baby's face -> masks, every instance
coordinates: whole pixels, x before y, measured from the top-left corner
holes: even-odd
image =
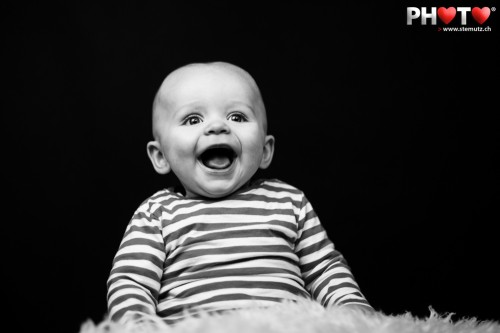
[[[249,181],[259,167],[267,167],[262,165],[266,149],[275,142],[272,136],[267,136],[265,130],[265,112],[260,95],[255,90],[247,77],[238,72],[228,68],[204,66],[182,69],[166,80],[160,89],[158,99],[155,121],[156,140],[165,159],[186,190],[186,196],[191,198],[204,197],[217,198],[231,194]]]

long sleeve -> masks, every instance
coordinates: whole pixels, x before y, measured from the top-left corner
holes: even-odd
[[[126,312],[135,312],[151,314],[155,314],[164,262],[166,257],[162,234],[161,224],[155,213],[158,208],[157,204],[145,202],[136,210],[127,227],[123,238],[114,259],[107,285],[108,311],[111,319],[115,321],[124,321]]]
[[[303,197],[299,214],[299,223],[298,238],[296,244],[295,251],[299,258],[300,267],[306,288],[311,294],[313,298],[325,306],[336,305],[357,305],[371,309],[371,307],[360,290],[356,282],[346,261],[340,252],[335,249],[332,243],[308,200]]]

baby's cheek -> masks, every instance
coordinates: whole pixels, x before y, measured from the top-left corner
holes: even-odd
[[[251,160],[253,160],[257,163],[260,163],[264,150],[262,143],[258,142],[254,142],[246,148],[248,148],[247,152]]]

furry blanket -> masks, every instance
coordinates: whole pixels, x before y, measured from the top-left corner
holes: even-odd
[[[149,322],[132,323],[125,325],[114,323],[106,319],[96,325],[90,320],[82,324],[80,333],[369,333],[466,333],[500,333],[500,323],[493,321],[479,321],[474,318],[469,319],[451,320],[452,314],[444,316],[437,314],[431,307],[429,318],[417,318],[408,313],[400,315],[386,315],[379,312],[368,314],[347,308],[337,307],[325,308],[317,303],[310,301],[299,303],[283,303],[270,308],[257,308],[228,312],[223,314],[211,315],[207,314],[186,319],[172,326],[168,326],[158,319],[153,317]]]

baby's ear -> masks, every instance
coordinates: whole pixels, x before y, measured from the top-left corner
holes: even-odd
[[[147,152],[150,159],[156,172],[160,174],[165,174],[169,173],[171,168],[162,151],[159,142],[155,141],[150,141],[147,145]]]
[[[266,169],[271,163],[273,157],[275,140],[273,136],[271,135],[267,135],[265,139],[264,148],[262,158],[260,165],[261,170],[262,169]]]

